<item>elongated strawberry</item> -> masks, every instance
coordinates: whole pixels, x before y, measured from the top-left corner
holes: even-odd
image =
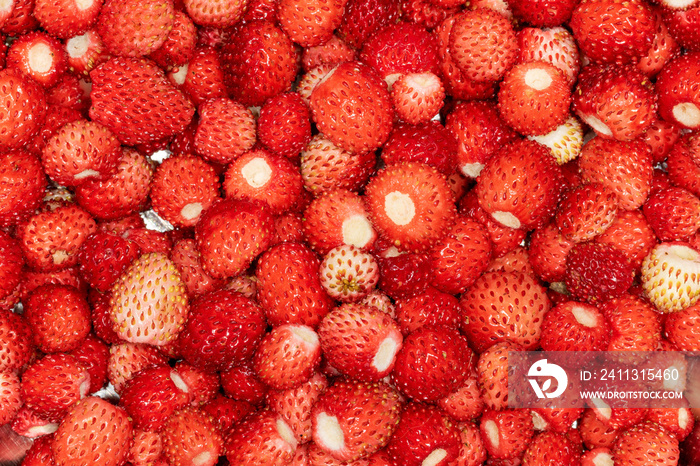
[[[213,419],[206,413],[196,408],[186,407],[171,414],[165,424],[162,432],[163,454],[171,465],[197,464],[201,466],[215,466],[223,450],[223,440],[217,429]]]
[[[96,29],[101,37],[108,52],[115,55],[129,57],[141,57],[149,54],[160,47],[166,40],[174,22],[174,6],[171,0],[149,0],[140,2],[132,0],[106,0],[100,14]]]
[[[641,282],[646,296],[658,310],[665,312],[673,312],[681,310],[695,304],[700,298],[700,253],[686,243],[662,243],[654,247],[643,260]]]

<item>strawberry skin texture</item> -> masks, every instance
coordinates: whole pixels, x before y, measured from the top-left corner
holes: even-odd
[[[233,428],[225,440],[224,449],[226,457],[231,466],[284,466],[290,464],[297,446],[291,430],[284,420],[279,415],[268,409],[262,409],[247,417]]]
[[[26,318],[7,310],[2,309],[0,312],[0,371],[7,371],[16,372],[29,362],[33,352],[33,343],[31,329]]]
[[[101,10],[96,29],[102,39],[107,50],[110,54],[127,57],[139,57],[147,55],[159,48],[165,41],[173,26],[174,20],[174,5],[172,0],[106,0]]]
[[[28,219],[39,206],[44,196],[47,180],[42,168],[40,160],[36,157],[22,150],[4,152],[0,157],[0,226],[5,227]]]
[[[13,68],[0,71],[0,101],[4,110],[0,116],[0,149],[5,150],[19,148],[28,142],[40,129],[45,117],[46,107],[46,97],[43,89],[29,77],[22,74],[19,70]]]
[[[634,271],[623,253],[609,245],[596,243],[583,243],[574,246],[567,256],[565,282],[568,290],[574,298],[596,304],[621,296],[632,284],[634,276]]]
[[[282,28],[293,42],[305,48],[321,45],[327,42],[331,37],[335,29],[340,25],[346,0],[279,0],[277,8],[277,18]]]
[[[171,466],[182,466],[193,464],[200,466],[215,466],[223,449],[223,440],[216,426],[213,418],[203,411],[192,407],[187,407],[175,412],[168,418],[161,434],[163,441],[163,453]]]
[[[646,420],[621,433],[612,448],[612,453],[614,457],[616,466],[640,466],[649,464],[653,462],[659,465],[677,465],[680,454],[678,440],[667,430],[655,423]]]

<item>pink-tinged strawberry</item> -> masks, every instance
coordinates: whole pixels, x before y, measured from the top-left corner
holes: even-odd
[[[665,319],[664,326],[665,334],[670,342],[680,351],[696,351],[700,350],[700,339],[698,339],[700,318],[700,305],[697,304],[671,314]]]
[[[479,177],[476,188],[480,206],[498,222],[508,227],[529,230],[544,224],[553,215],[561,190],[561,171],[545,146],[529,140],[518,140],[499,149],[487,162]]]
[[[460,321],[460,306],[457,298],[450,294],[438,290],[430,286],[427,289],[410,297],[396,300],[396,320],[404,337],[424,325],[440,325],[450,328],[459,329]]]
[[[293,432],[297,442],[301,444],[308,442],[312,437],[313,428],[312,423],[312,409],[321,396],[326,390],[328,386],[328,382],[325,376],[317,372],[307,381],[296,387],[284,391],[272,390],[268,392],[266,399],[268,405],[270,409],[282,416],[285,421]]]
[[[4,151],[20,148],[31,140],[41,127],[45,118],[46,106],[46,100],[45,93],[41,86],[19,70],[11,68],[0,71],[0,100],[4,109],[0,118],[0,148]]]
[[[443,398],[460,386],[473,364],[473,353],[468,347],[466,339],[457,331],[446,327],[425,325],[415,330],[404,339],[403,344],[396,356],[394,367],[391,375],[393,384],[405,395],[417,401],[435,402]]]
[[[164,345],[177,338],[183,327],[189,311],[189,305],[182,279],[174,264],[164,253],[146,253],[136,260],[126,269],[113,285],[110,306],[110,313],[116,333],[126,341],[134,343],[145,343],[158,346]]]
[[[312,411],[313,439],[318,446],[335,458],[342,461],[354,461],[369,456],[384,447],[389,441],[399,424],[401,401],[399,393],[385,382],[358,382],[350,380],[339,379],[324,392],[314,406]]]
[[[379,290],[375,290],[359,301],[359,304],[365,305],[378,310],[390,316],[392,319],[396,319],[396,307],[390,298],[386,294]]]
[[[312,327],[316,327],[324,316],[329,312],[333,302],[322,287],[318,273],[320,262],[311,249],[302,243],[282,243],[271,248],[264,253],[258,261],[255,273],[258,281],[257,299],[264,310],[269,323],[274,326],[285,324],[300,324]],[[289,277],[294,277],[293,282]]]
[[[669,179],[675,185],[691,192],[696,196],[700,196],[700,139],[692,132],[682,136],[670,149],[666,163]]]
[[[597,182],[606,186],[616,193],[620,210],[634,210],[642,206],[646,200],[650,191],[653,168],[650,148],[642,141],[622,142],[600,137],[596,137],[584,145],[579,161],[579,166],[583,181],[588,183]]]
[[[56,422],[50,422],[42,418],[24,404],[17,412],[11,423],[11,427],[14,433],[30,439],[34,439],[33,445],[42,444],[48,441],[49,454],[50,452],[50,442],[53,437],[52,435],[57,429],[60,423]],[[35,464],[30,462],[32,456],[31,449],[26,456],[26,461],[31,465]],[[40,465],[53,466],[52,457],[50,462],[44,463],[37,463]]]
[[[507,341],[503,341],[495,344],[482,351],[477,362],[476,370],[477,376],[477,380],[481,393],[481,399],[487,408],[494,410],[501,410],[507,408],[508,404],[508,356],[509,352],[522,351],[525,349],[518,344]]]
[[[179,347],[183,357],[194,366],[211,371],[223,370],[240,363],[252,356],[266,329],[266,323],[262,309],[253,301],[236,292],[227,290],[219,290],[204,294],[192,303],[187,322],[179,338]]]
[[[450,54],[456,65],[463,71],[466,78],[476,81],[496,81],[503,77],[516,61],[518,53],[518,41],[511,22],[500,14],[492,10],[484,8],[465,11],[457,15],[450,34]]]
[[[608,448],[612,447],[619,433],[618,430],[604,423],[596,417],[595,411],[591,409],[586,409],[577,427],[580,433],[585,445],[588,449],[603,448]]]
[[[655,33],[652,45],[644,56],[637,62],[637,68],[641,70],[644,74],[650,77],[655,77],[669,61],[680,55],[680,46],[669,31],[667,26],[663,20],[663,14],[660,8],[654,10],[655,22]]]
[[[301,162],[300,171],[306,190],[316,196],[322,193],[338,189],[357,191],[366,183],[369,177],[374,171],[376,163],[376,154],[372,151],[359,154],[355,154],[340,148],[321,133],[313,137],[300,154]]]
[[[531,441],[524,453],[521,464],[524,466],[553,466],[561,464],[577,464],[580,460],[581,453],[569,439],[564,434],[552,432],[544,432],[535,436]]]
[[[462,215],[457,217],[455,223],[444,238],[435,244],[431,252],[432,285],[439,290],[451,294],[458,294],[463,292],[472,285],[488,266],[492,256],[492,245],[487,229],[474,219]]]
[[[206,413],[196,408],[186,407],[171,414],[164,426],[161,434],[163,446],[163,454],[171,466],[179,465],[196,464],[200,466],[213,466],[217,464],[223,448],[223,439],[217,429],[213,419]]]
[[[221,57],[225,76],[225,81],[231,98],[247,106],[253,105],[260,106],[269,98],[289,90],[298,70],[297,56],[292,42],[285,32],[270,21],[258,20],[237,25],[231,34],[237,38],[224,44]]]
[[[255,351],[252,361],[254,369],[259,379],[273,389],[284,390],[296,387],[308,380],[320,364],[321,348],[319,336],[311,327],[304,325],[285,324],[276,327],[270,332],[265,335]]]
[[[686,5],[687,8],[676,9],[662,8],[662,17],[671,35],[681,47],[689,51],[694,52],[700,51],[700,36],[698,33],[698,26],[700,23],[700,5],[694,3],[691,5]]]
[[[467,421],[477,419],[481,414],[485,408],[485,404],[481,397],[477,374],[475,370],[471,370],[460,386],[437,403],[451,418],[461,421]]]
[[[10,46],[7,52],[6,63],[7,68],[17,69],[47,89],[56,84],[58,80],[66,70],[67,64],[66,55],[61,43],[56,39],[43,32],[34,31],[17,38]]]
[[[533,270],[541,280],[548,282],[560,282],[564,280],[566,269],[566,257],[575,244],[564,237],[554,222],[536,229],[531,236],[528,251],[529,260]]]
[[[700,227],[700,199],[690,192],[682,188],[670,187],[656,192],[650,195],[643,207],[644,216],[660,241],[670,241],[683,240],[696,232]]]
[[[480,433],[486,449],[490,457],[501,459],[512,459],[520,457],[527,449],[534,434],[534,429],[531,415],[527,409],[506,409],[501,411],[487,410],[482,416],[480,422]]]
[[[453,194],[443,175],[432,167],[421,163],[405,162],[386,167],[367,183],[365,193],[366,205],[375,227],[399,250],[416,252],[428,250],[445,236],[454,222],[455,210]]]
[[[90,0],[86,2],[79,2],[75,0],[35,0],[33,14],[43,29],[53,36],[64,40],[80,34],[84,33],[94,25],[98,18],[103,2],[102,0]]]
[[[68,70],[80,77],[88,76],[91,71],[98,66],[107,61],[110,57],[106,50],[103,42],[96,30],[91,29],[82,34],[72,36],[65,41],[65,48],[67,56]]]
[[[695,129],[700,128],[700,93],[694,84],[700,71],[700,52],[694,52],[675,58],[665,65],[657,77],[656,90],[658,95],[659,115],[665,120],[687,129]]]
[[[610,341],[607,351],[654,351],[661,340],[661,316],[647,301],[629,294],[612,299],[602,304],[600,308],[610,325],[611,333]]]
[[[103,41],[108,52],[113,55],[127,57],[141,57],[149,54],[160,47],[166,40],[174,24],[174,6],[172,0],[148,0],[144,1],[126,0],[106,0],[101,10],[96,29]]]
[[[317,84],[319,84],[324,77],[337,67],[331,64],[322,64],[301,75],[301,76],[296,87],[296,91],[308,105],[313,91]]]
[[[194,54],[197,38],[197,30],[191,18],[181,11],[175,10],[172,28],[163,44],[157,49],[150,53],[150,58],[156,62],[162,69],[170,69],[174,67],[184,66],[190,61]]]
[[[657,98],[652,84],[646,76],[630,66],[611,65],[607,66],[589,65],[583,69],[578,78],[578,85],[573,94],[572,110],[601,137],[612,138],[621,141],[632,141],[641,136],[656,118]]]
[[[92,82],[90,116],[92,120],[102,124],[112,131],[123,144],[133,145],[157,140],[180,132],[190,123],[195,110],[194,106],[184,94],[169,83],[163,71],[150,60],[139,58],[116,57],[109,60],[92,71],[90,77]]]
[[[536,348],[540,339],[542,319],[551,306],[545,290],[533,277],[525,274],[510,272],[490,272],[482,275],[460,298],[463,313],[462,330],[469,339],[470,345],[479,352],[500,341],[509,341],[520,344],[527,349]]]
[[[17,372],[30,361],[34,350],[33,339],[30,326],[24,317],[8,310],[2,310],[0,313],[0,371]]]
[[[570,84],[574,83],[580,67],[580,61],[579,52],[572,34],[562,26],[556,26],[544,29],[532,28],[522,28],[517,34],[520,49],[519,56],[519,62],[524,63],[534,61],[544,61],[550,63],[562,71]]]
[[[0,423],[6,424],[12,420],[19,410],[23,403],[20,391],[20,378],[14,371],[0,371]]]
[[[542,336],[540,340],[541,347],[546,351],[605,351],[608,347],[610,339],[610,327],[603,314],[599,309],[590,304],[568,301],[559,304],[552,308],[544,317],[544,321],[542,325]]]
[[[678,408],[651,408],[647,410],[647,414],[645,419],[661,426],[677,439],[681,442],[690,435],[695,424],[695,420],[687,402],[686,406]]]
[[[361,304],[346,304],[335,308],[324,317],[318,328],[318,334],[325,360],[340,373],[353,379],[364,381],[377,381],[387,376],[393,369],[397,354],[401,348],[403,339],[397,324],[389,315],[377,309]]]
[[[200,117],[195,136],[194,142],[196,152],[203,157],[206,161],[226,164],[234,160],[242,154],[252,148],[255,143],[256,125],[252,112],[241,103],[225,98],[209,99],[199,106],[199,112]]]
[[[331,39],[334,30],[340,25],[347,0],[318,0],[310,1],[288,0],[280,0],[277,6],[277,19],[282,29],[293,42],[305,48],[321,45]]]
[[[128,459],[131,464],[135,466],[153,465],[160,458],[163,451],[163,442],[160,434],[156,432],[151,432],[139,429],[133,429],[133,440],[129,450]]]
[[[568,21],[577,2],[569,0],[548,0],[544,1],[538,0],[518,0],[507,3],[511,9],[514,17],[533,26],[543,28],[550,28],[557,27]]]
[[[310,104],[313,120],[318,128],[329,140],[342,149],[359,154],[375,150],[385,142],[392,129],[394,114],[393,106],[386,86],[368,66],[358,62],[346,62],[337,67],[318,83],[311,93]]]
[[[562,235],[569,241],[576,243],[589,241],[607,230],[616,218],[618,210],[617,195],[607,187],[599,183],[592,183],[582,185],[565,193],[555,216],[555,221]]]
[[[100,464],[107,466],[117,466],[125,463],[128,456],[130,444],[132,437],[132,426],[126,412],[108,401],[95,397],[89,397],[72,406],[56,432],[51,446],[56,466]]]
[[[580,49],[593,63],[631,63],[644,56],[652,44],[656,27],[654,15],[647,3],[637,0],[630,2],[624,2],[620,0],[586,0],[577,4],[573,11],[569,24]]]
[[[582,243],[574,246],[568,254],[566,261],[566,271],[564,279],[567,289],[575,299],[597,304],[620,296],[628,290],[634,278],[634,270],[624,254],[614,247],[607,244],[593,243]]]
[[[164,356],[153,346],[141,343],[136,343],[122,342],[112,344],[109,349],[107,372],[108,379],[118,394],[121,394],[127,382],[137,374],[143,370],[158,367],[166,367],[168,359]]]
[[[285,157],[295,159],[311,140],[311,134],[310,111],[301,96],[296,91],[277,95],[267,100],[260,110],[260,115],[258,119],[258,138],[262,144],[272,152]]]
[[[40,162],[39,158],[21,150],[4,152],[0,157],[0,197],[2,201],[0,208],[0,226],[5,227],[27,220],[39,206],[44,196],[47,180]]]
[[[333,298],[342,302],[353,302],[357,301],[369,293],[377,284],[379,277],[379,269],[375,258],[370,254],[352,245],[343,245],[332,249],[324,256],[319,269],[319,275],[323,289]]]
[[[224,443],[224,451],[230,466],[284,466],[290,464],[297,446],[297,442],[291,429],[281,416],[268,409],[263,409],[247,417],[231,430]]]
[[[380,30],[396,21],[401,13],[398,2],[386,0],[375,0],[369,1],[349,0],[345,5],[341,23],[337,30],[338,35],[349,45],[360,50],[366,40],[375,33]]]
[[[686,243],[678,242],[669,242],[656,245],[644,259],[641,270],[641,282],[645,295],[658,310],[666,313],[680,311],[693,305],[700,300],[700,252]]]
[[[451,175],[454,171],[458,147],[456,138],[453,132],[445,128],[439,121],[429,121],[416,125],[411,125],[404,123],[397,124],[382,148],[381,157],[385,164],[389,165],[404,162],[419,162],[432,166],[447,176]]]
[[[265,401],[266,394],[270,389],[257,376],[252,367],[252,363],[248,361],[242,364],[220,372],[220,380],[223,393],[229,398],[240,401],[246,401],[252,405],[259,406]]]
[[[560,125],[564,123],[568,115],[571,98],[569,84],[565,76],[558,68],[551,64],[543,61],[531,61],[518,64],[507,71],[501,84],[498,96],[498,108],[501,118],[511,127],[521,134],[533,136],[546,134],[554,130]]]
[[[639,466],[649,464],[653,462],[661,466],[672,466],[678,464],[679,456],[679,442],[664,428],[653,422],[645,421],[622,432],[616,440],[612,448],[615,466]]]
[[[78,256],[81,276],[90,286],[99,291],[105,292],[111,289],[113,283],[130,264],[140,256],[140,250],[136,244],[130,241],[113,234],[101,232],[96,232],[87,238],[81,246]]]
[[[70,407],[85,396],[88,392],[90,387],[90,376],[86,368],[81,364],[74,357],[64,353],[57,353],[47,355],[30,364],[22,376],[21,388],[24,405],[32,410],[38,415],[50,422],[60,422]]]
[[[343,62],[357,60],[358,52],[337,36],[333,35],[331,38],[322,44],[316,46],[305,48],[302,54],[301,62],[303,71],[308,71],[322,65],[328,65],[335,66]]]

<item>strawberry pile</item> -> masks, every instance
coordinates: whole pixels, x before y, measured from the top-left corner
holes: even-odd
[[[0,426],[32,441],[21,465],[104,466],[256,465],[531,466],[667,466],[700,464],[700,413],[687,402],[685,408],[613,408],[595,402],[588,408],[510,409],[508,402],[508,351],[700,351],[700,0],[82,0],[9,0],[0,2]]]

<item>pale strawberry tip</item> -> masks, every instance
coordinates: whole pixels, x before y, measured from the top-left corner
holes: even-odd
[[[590,328],[594,328],[598,325],[598,320],[595,314],[594,314],[584,307],[580,306],[574,306],[571,310],[572,313],[577,322],[586,327]]]
[[[330,416],[324,412],[319,412],[316,417],[316,434],[314,438],[320,445],[323,448],[333,452],[342,450],[345,446],[344,434],[340,426],[338,419],[334,416]]]
[[[413,219],[415,215],[415,204],[409,195],[398,191],[394,191],[385,196],[384,208],[387,216],[396,224],[402,226],[408,225]]]
[[[38,73],[46,73],[51,70],[54,64],[53,61],[53,55],[49,46],[40,42],[34,45],[29,49],[28,56],[29,65],[32,70]]]
[[[439,464],[447,455],[447,450],[440,448],[434,450],[425,458],[421,464],[421,466],[434,466]]]
[[[393,363],[400,348],[400,342],[391,337],[387,337],[381,342],[372,362],[372,366],[380,373],[388,369]]]
[[[675,119],[681,124],[687,127],[692,128],[700,127],[700,108],[692,102],[677,103],[673,108],[672,113]]]
[[[243,166],[241,170],[241,173],[250,186],[256,188],[260,188],[268,183],[272,174],[272,170],[268,163],[262,158],[256,157]]]

